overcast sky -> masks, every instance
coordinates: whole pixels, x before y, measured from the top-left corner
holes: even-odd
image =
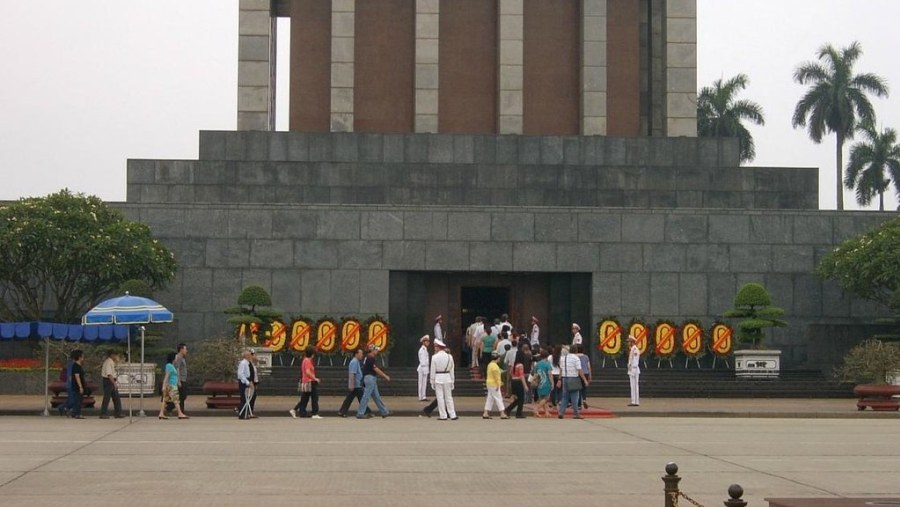
[[[125,161],[129,158],[197,158],[197,132],[202,129],[234,130],[236,123],[237,0],[0,0],[0,168],[3,176],[0,200],[47,194],[65,187],[118,202],[125,199]],[[756,101],[764,108],[767,126],[751,128],[757,143],[757,158],[752,165],[820,167],[820,208],[834,208],[834,136],[827,137],[820,146],[810,142],[804,131],[791,129],[791,113],[804,88],[792,82],[792,70],[801,62],[813,59],[816,49],[828,41],[840,47],[858,39],[864,51],[856,72],[876,72],[886,79],[895,93],[891,99],[874,101],[881,126],[900,128],[900,70],[896,57],[900,0],[698,0],[698,85],[742,72],[750,77],[750,87],[741,97]],[[846,207],[857,207],[852,193],[845,192]],[[895,210],[898,201],[892,190],[886,206]],[[280,129],[286,128],[285,114],[279,115]]]

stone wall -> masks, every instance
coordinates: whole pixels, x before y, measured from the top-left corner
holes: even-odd
[[[176,281],[158,298],[176,313],[175,336],[192,341],[226,331],[224,308],[232,304],[244,285],[259,284],[271,291],[274,304],[288,315],[389,315],[389,271],[579,272],[592,274],[592,324],[611,314],[625,321],[637,316],[648,320],[697,318],[706,324],[720,317],[729,306],[739,285],[759,280],[770,290],[776,304],[785,308],[790,327],[775,331],[773,344],[783,349],[786,367],[805,363],[810,324],[866,323],[882,311],[873,305],[844,296],[835,284],[822,281],[812,273],[820,258],[839,242],[878,225],[894,214],[859,212],[684,210],[521,207],[517,208],[477,207],[236,204],[123,204],[128,216],[146,223],[175,254],[180,266]]]
[[[128,202],[163,202],[429,205],[566,206],[661,208],[814,209],[818,206],[817,169],[739,167],[736,141],[707,139],[442,135],[320,134],[247,132],[201,132],[199,161],[130,160],[128,166]]]

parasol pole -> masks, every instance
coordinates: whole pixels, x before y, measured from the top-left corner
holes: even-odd
[[[140,406],[139,417],[147,417],[143,407],[144,395],[144,385],[147,379],[144,373],[144,359],[145,361],[144,350],[145,326],[140,326],[141,336],[141,352],[140,377],[140,383],[139,381],[140,389]]]
[[[49,336],[45,338],[45,398],[44,409],[42,415],[45,416],[49,416]]]
[[[133,422],[132,403],[132,398],[131,394],[133,389],[133,384],[135,377],[132,371],[130,374],[128,394],[129,414],[129,423]],[[127,346],[129,362],[133,370],[133,363],[131,350],[131,346],[130,331],[131,327],[129,324],[126,328],[127,332]]]

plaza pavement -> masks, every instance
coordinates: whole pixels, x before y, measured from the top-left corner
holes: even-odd
[[[722,505],[729,484],[741,483],[751,507],[765,506],[764,497],[900,497],[900,414],[857,413],[852,400],[644,400],[640,408],[626,410],[623,399],[593,399],[623,417],[579,420],[565,419],[488,420],[464,415],[456,422],[405,416],[422,405],[413,398],[389,398],[385,401],[399,415],[362,421],[332,416],[337,399],[322,399],[324,420],[292,419],[283,412],[293,404],[293,398],[260,397],[258,420],[240,421],[232,417],[198,417],[227,412],[203,410],[200,396],[187,400],[191,420],[156,420],[153,404],[145,402],[150,418],[112,420],[10,415],[0,416],[0,502],[3,506],[126,505],[130,507],[164,505],[244,506],[248,505],[381,506],[663,506],[662,477],[666,462],[675,461],[680,467],[682,490],[706,506]],[[14,407],[43,400],[36,397],[0,396],[0,414],[15,413]],[[462,414],[480,409],[481,399],[459,399]]]

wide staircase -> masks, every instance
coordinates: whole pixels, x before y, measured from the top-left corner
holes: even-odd
[[[657,368],[652,365],[641,372],[641,397],[697,398],[853,398],[852,385],[841,385],[818,370],[783,370],[778,380],[747,380],[735,378],[734,371],[729,369],[691,369],[663,367]],[[625,367],[594,368],[589,395],[597,397],[629,397],[629,383]],[[391,377],[390,383],[379,379],[379,390],[383,396],[415,396],[417,388],[417,374],[414,367],[389,367],[384,369]],[[271,373],[263,380],[266,394],[287,395],[297,394],[299,367],[295,366],[274,366]],[[337,363],[333,366],[326,363],[318,366],[321,395],[345,395],[347,386],[346,368]],[[484,396],[483,381],[478,373],[465,369],[457,369],[454,395],[459,396]]]

